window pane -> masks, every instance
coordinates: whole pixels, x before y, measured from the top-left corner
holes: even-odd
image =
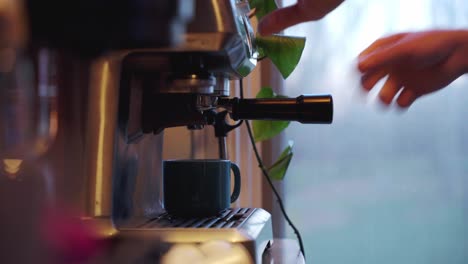
[[[359,92],[358,77],[351,67],[358,53],[379,37],[397,32],[436,28],[468,28],[468,2],[461,0],[349,0],[320,22],[303,24],[287,31],[288,35],[307,36],[307,43],[300,65],[284,84],[288,95],[330,93],[334,96],[335,113],[333,125],[311,125],[293,124],[287,129],[286,138],[294,140],[295,155],[285,179],[285,195],[289,212],[303,234],[308,262],[333,264],[352,263],[467,263],[468,259],[468,78],[461,77],[449,87],[432,95],[420,99],[406,112],[381,108],[375,99],[376,92],[366,95]]]

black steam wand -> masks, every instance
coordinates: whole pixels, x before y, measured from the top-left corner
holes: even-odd
[[[227,109],[230,113],[231,118],[235,120],[264,120],[287,121],[296,121],[305,124],[330,124],[333,119],[333,101],[330,95],[302,95],[295,98],[264,98],[260,99],[228,98],[230,99],[222,98],[218,99],[218,105]]]
[[[226,122],[226,117],[229,112],[232,119],[237,120],[271,120],[294,121],[307,124],[328,124],[332,122],[333,116],[333,103],[331,95],[322,95],[306,96],[302,95],[296,98],[267,98],[260,99],[228,98],[230,99],[222,98],[218,99],[217,105],[226,108],[227,111],[217,112],[213,110],[204,113],[207,123],[214,125],[215,135],[218,139],[219,151],[219,157],[222,159],[227,159],[226,140],[227,133],[241,125],[240,121],[237,125],[231,125]]]

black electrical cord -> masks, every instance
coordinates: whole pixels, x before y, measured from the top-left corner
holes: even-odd
[[[305,252],[301,235],[299,231],[289,217],[285,209],[284,204],[281,197],[273,184],[272,180],[271,180],[268,172],[264,165],[257,148],[255,142],[250,124],[250,122],[246,120],[245,124],[247,128],[249,137],[259,166],[268,183],[274,194],[276,198],[281,211],[285,219],[293,230],[297,238],[300,248],[300,250],[305,259]],[[243,82],[241,78],[239,81],[240,91],[240,96],[242,100],[244,98],[243,89]]]

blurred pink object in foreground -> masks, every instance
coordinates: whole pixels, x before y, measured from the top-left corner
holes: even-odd
[[[41,234],[47,246],[51,251],[58,263],[86,263],[101,253],[106,249],[106,241],[98,236],[96,228],[82,221],[77,213],[63,208],[54,207],[44,210],[41,226]]]

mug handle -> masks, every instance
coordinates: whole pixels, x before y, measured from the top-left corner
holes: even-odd
[[[240,193],[241,183],[240,170],[238,166],[234,163],[231,163],[231,170],[233,171],[234,179],[234,185],[233,192],[232,192],[230,200],[231,200],[231,203],[233,203],[237,200]]]

